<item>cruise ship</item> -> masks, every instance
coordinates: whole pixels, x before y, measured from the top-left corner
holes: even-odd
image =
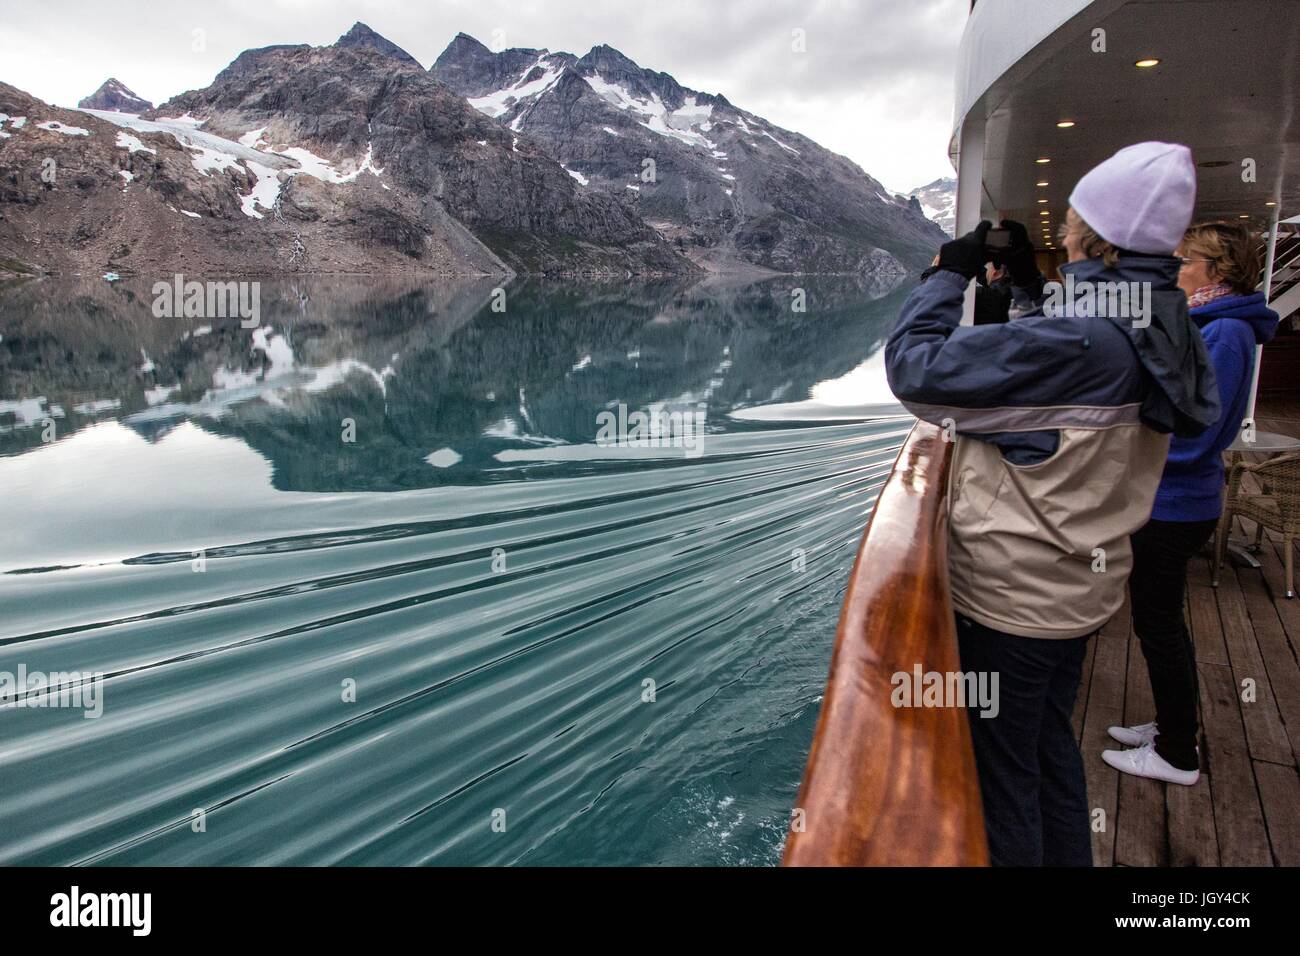
[[[961,235],[983,219],[1030,223],[1041,270],[1051,279],[1066,255],[1054,237],[1067,212],[1069,192],[1084,173],[1124,145],[1147,140],[1178,141],[1192,148],[1199,176],[1194,220],[1245,220],[1256,226],[1266,252],[1263,288],[1282,320],[1277,337],[1263,349],[1238,458],[1253,463],[1300,448],[1300,118],[1300,3],[1293,0],[974,0],[957,59],[951,156],[958,180],[956,233]],[[846,593],[822,709],[785,849],[784,863],[795,866],[980,866],[989,863],[976,767],[963,709],[894,707],[890,675],[914,670],[949,673],[959,669],[946,567],[945,489],[951,448],[936,427],[921,421],[911,431],[868,523]],[[1153,712],[1145,666],[1125,606],[1090,644],[1073,723],[1085,759],[1095,866],[1267,866],[1300,864],[1300,669],[1300,602],[1292,599],[1293,540],[1248,522],[1237,522],[1231,560],[1218,570],[1209,556],[1192,562],[1187,607],[1200,680],[1202,780],[1190,789],[1122,775],[1101,763],[1108,724],[1151,721]],[[1284,476],[1273,490],[1289,524],[1300,488]]]

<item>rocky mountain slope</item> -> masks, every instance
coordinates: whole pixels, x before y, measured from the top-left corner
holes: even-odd
[[[451,217],[515,271],[674,272],[689,268],[627,203],[584,191],[558,165],[533,144],[493,123],[417,66],[364,44],[327,47],[271,47],[242,53],[208,88],[175,97],[150,114],[201,117],[205,130],[266,145],[272,151],[293,156],[297,149],[334,163],[364,164],[364,157],[383,170],[391,189],[407,193],[424,206],[429,226]]]
[[[428,72],[398,46],[358,22],[332,46],[280,45],[243,52],[204,89],[187,92],[137,116],[143,101],[112,79],[77,111],[61,110],[0,83],[0,266],[1,271],[272,274],[308,272],[661,275],[714,271],[854,274],[881,288],[928,263],[942,236],[915,199],[893,196],[852,162],[715,96],[686,89],[669,75],[642,68],[609,46],[598,46],[584,56],[518,48],[495,53],[461,33]]]
[[[193,121],[143,122],[127,114],[61,110],[0,83],[0,245],[0,268],[12,272],[116,272],[158,276],[176,273],[271,274],[290,272],[505,272],[502,264],[449,217],[446,229],[423,225],[428,210],[411,194],[387,188],[381,177],[257,150],[199,130]]]
[[[496,53],[468,35],[459,34],[429,72],[510,131],[537,140],[588,192],[632,198],[639,213],[690,257],[710,269],[758,268],[784,272],[891,274],[925,266],[944,237],[913,202],[892,195],[851,161],[731,104],[725,97],[684,88],[670,75],[643,68],[610,46],[597,46],[584,56],[533,49],[511,49]]]
[[[109,77],[94,93],[78,102],[78,108],[116,111],[137,114],[152,108],[153,104],[133,92],[117,79]]]
[[[696,271],[626,203],[586,191],[536,146],[488,119],[429,75],[356,28],[332,47],[282,46],[244,52],[208,88],[183,94],[140,118],[107,111],[76,112],[57,109],[9,86],[0,85],[0,115],[23,119],[0,127],[0,257],[39,270],[172,271],[271,274],[288,272],[664,274]],[[50,159],[58,175],[41,178]]]

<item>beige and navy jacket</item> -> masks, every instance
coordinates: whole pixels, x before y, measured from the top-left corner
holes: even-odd
[[[1218,420],[1218,391],[1203,342],[1188,316],[1185,295],[1176,287],[1178,260],[1160,256],[1124,256],[1113,270],[1094,259],[1065,266],[1077,283],[1145,282],[1149,306],[1144,316],[1040,312],[1003,325],[960,326],[966,279],[948,271],[933,272],[909,297],[886,347],[886,365],[892,392],[918,417],[943,427],[956,440],[948,491],[950,527],[949,574],[956,611],[995,630],[1031,638],[1072,638],[1094,633],[1120,608],[1132,561],[1129,536],[1148,520],[1173,433],[1193,436]]]

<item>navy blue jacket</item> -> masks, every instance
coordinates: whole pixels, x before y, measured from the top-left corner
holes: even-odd
[[[918,417],[939,424],[952,420],[957,431],[997,445],[1008,462],[1023,466],[1051,457],[1058,445],[1057,429],[1064,427],[1102,428],[1126,419],[1136,405],[1141,422],[1158,432],[1197,436],[1220,418],[1218,392],[1203,341],[1187,317],[1186,297],[1177,286],[1179,261],[1171,256],[1123,256],[1112,270],[1098,258],[1067,264],[1060,271],[1080,284],[1143,283],[1150,292],[1151,325],[1137,329],[1130,317],[1045,315],[1043,310],[1003,325],[960,326],[962,298],[968,281],[952,272],[938,271],[914,290],[886,344],[886,369],[892,392]]]
[[[1268,307],[1263,292],[1220,298],[1190,311],[1191,319],[1199,326],[1215,371],[1223,413],[1218,422],[1196,438],[1177,438],[1172,442],[1166,468],[1156,496],[1152,517],[1158,520],[1179,522],[1211,520],[1221,516],[1224,481],[1223,451],[1236,439],[1246,414],[1253,377],[1257,345],[1264,344],[1273,338],[1280,316]]]

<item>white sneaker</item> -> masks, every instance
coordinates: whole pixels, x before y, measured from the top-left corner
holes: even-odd
[[[1158,733],[1157,723],[1152,722],[1131,727],[1114,726],[1108,727],[1108,734],[1117,741],[1129,747],[1138,747],[1148,744],[1153,743]]]
[[[1147,743],[1135,749],[1122,751],[1112,750],[1103,751],[1102,758],[1105,763],[1121,772],[1181,785],[1192,786],[1198,782],[1200,774],[1199,769],[1186,771],[1175,768],[1157,753],[1153,744]]]

